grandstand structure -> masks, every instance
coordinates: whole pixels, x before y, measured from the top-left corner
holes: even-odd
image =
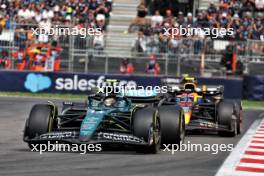
[[[107,32],[106,39],[106,46],[105,51],[110,54],[116,56],[116,55],[120,57],[126,57],[129,55],[127,54],[131,52],[131,45],[136,35],[135,33],[125,33],[123,32],[127,30],[130,23],[136,15],[137,7],[140,1],[141,0],[116,0],[114,4],[113,5],[113,9]]]
[[[201,0],[197,1],[198,5],[196,6],[200,9],[206,10],[210,5],[211,3],[215,4],[219,3],[219,0]]]
[[[254,4],[246,3],[250,0],[244,0],[240,1],[236,0],[201,0],[197,1],[189,0],[185,0],[181,1],[177,0],[167,1],[176,3],[171,3],[164,9],[159,11],[164,21],[160,27],[161,31],[155,31],[158,29],[152,26],[152,21],[157,9],[154,4],[147,4],[151,1],[133,0],[101,0],[74,1],[47,1],[51,4],[46,4],[45,1],[40,1],[47,11],[44,16],[50,13],[51,17],[50,27],[67,28],[103,28],[101,36],[88,35],[84,37],[81,35],[66,35],[62,36],[52,35],[45,41],[45,36],[42,36],[42,41],[39,40],[40,36],[34,36],[31,29],[39,27],[40,23],[36,17],[28,17],[23,11],[29,9],[37,17],[40,10],[32,11],[38,4],[33,5],[31,4],[5,4],[6,1],[1,1],[0,26],[0,53],[1,69],[18,69],[17,65],[18,59],[13,55],[22,49],[26,50],[31,44],[43,42],[53,44],[60,48],[60,66],[58,71],[81,72],[88,73],[92,72],[103,73],[120,74],[120,65],[126,58],[134,66],[135,70],[134,74],[146,74],[146,66],[155,55],[155,61],[160,65],[160,75],[180,75],[183,73],[188,73],[192,75],[211,76],[223,76],[227,73],[225,63],[223,63],[223,58],[228,57],[227,46],[233,46],[231,62],[234,55],[236,59],[236,65],[240,70],[240,74],[258,74],[263,73],[264,59],[264,15],[264,9],[257,9]],[[200,16],[205,16],[210,25],[230,25],[235,28],[236,37],[230,38],[219,38],[205,37],[197,34],[193,37],[185,36],[173,38],[169,37],[164,37],[162,30],[168,25],[173,28],[178,25],[185,25],[185,20],[192,19],[191,26],[203,25],[203,23],[199,24]],[[140,9],[145,8],[139,5],[143,2],[147,2],[144,4],[147,14],[142,18],[147,21],[146,25],[131,25],[137,16]],[[173,21],[173,24],[167,24],[164,22],[166,18]],[[33,18],[36,20],[21,20],[19,16],[30,19]],[[89,15],[83,17],[82,11],[86,11]],[[168,9],[172,11],[171,17],[165,17],[169,14]],[[215,17],[217,24],[211,23]],[[248,28],[242,29],[238,28],[244,25]],[[232,65],[230,67],[232,74],[234,74]],[[229,20],[221,20],[222,16]],[[58,12],[58,7],[61,8],[62,12]],[[7,8],[17,9],[15,11]],[[237,26],[236,20],[240,22]],[[254,31],[249,34],[248,31]],[[24,69],[30,69],[28,66]],[[76,5],[80,2],[81,5]]]

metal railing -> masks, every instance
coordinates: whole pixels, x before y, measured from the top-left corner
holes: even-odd
[[[157,59],[156,59],[160,66],[162,75],[180,75],[183,73],[187,73],[195,75],[201,75],[201,58],[204,57],[204,72],[207,72],[212,75],[223,75],[220,63],[227,46],[232,45],[237,54],[237,58],[243,62],[246,72],[251,74],[264,74],[264,41],[231,41],[191,39],[187,38],[174,41],[176,43],[169,43],[162,45],[158,41],[157,46],[153,45],[146,45],[146,50],[141,52],[131,49],[130,53],[127,53],[126,58],[135,66],[135,74],[146,74],[146,64],[150,61],[149,57],[151,54],[155,54]],[[92,73],[90,72],[104,73],[119,74],[119,67],[124,58],[119,56],[118,51],[108,51],[101,49],[96,49],[93,45],[93,37],[89,36],[85,37],[68,35],[70,36],[49,36],[47,42],[56,41],[62,49],[61,58],[62,59],[60,71],[69,72],[77,72]],[[21,47],[25,49],[33,43],[40,42],[37,36],[32,35],[32,32],[31,28],[35,28],[38,26],[34,24],[15,24],[12,30],[5,30],[0,37],[0,52],[4,50],[8,52],[8,57],[12,62],[11,69],[16,69],[15,63],[16,59],[11,55]],[[59,27],[71,27],[63,25]],[[153,48],[158,46],[158,49]]]

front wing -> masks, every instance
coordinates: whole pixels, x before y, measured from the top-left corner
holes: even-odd
[[[230,130],[227,126],[221,125],[211,122],[207,120],[201,119],[194,119],[196,120],[191,120],[189,124],[185,126],[187,131],[200,130],[217,131],[230,131]]]
[[[144,141],[144,140],[130,134],[119,133],[115,133],[103,132],[95,133],[90,140],[85,141],[81,141],[79,138],[79,132],[75,131],[56,131],[54,132],[46,133],[31,139],[28,139],[28,137],[24,137],[24,141],[30,143],[42,143],[50,141],[56,141],[64,143],[81,144],[94,144],[98,143],[103,144],[116,144],[141,145],[149,145],[149,143]]]

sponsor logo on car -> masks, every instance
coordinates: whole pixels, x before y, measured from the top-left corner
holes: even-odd
[[[145,142],[141,139],[132,135],[124,134],[107,133],[106,133],[102,132],[98,134],[99,137],[104,139],[116,141],[134,142],[138,143],[142,143]]]
[[[73,138],[77,137],[77,136],[76,132],[72,132],[68,131],[69,132],[56,132],[48,133],[40,135],[40,138],[43,139],[56,139],[69,138]]]

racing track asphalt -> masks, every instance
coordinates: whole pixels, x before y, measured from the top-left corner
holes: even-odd
[[[16,98],[0,97],[0,176],[18,175],[21,176],[50,176],[54,175],[59,176],[110,175],[150,175],[148,176],[157,175],[212,176],[214,175],[228,154],[228,152],[221,152],[216,155],[214,155],[209,152],[177,152],[173,155],[168,152],[161,152],[155,155],[136,154],[135,152],[127,150],[119,151],[110,151],[95,153],[90,153],[83,155],[76,153],[48,152],[41,155],[37,152],[31,152],[22,140],[22,133],[25,121],[33,104],[41,102],[45,102],[48,100],[43,100],[28,98]],[[235,138],[229,138],[219,137],[215,135],[193,135],[185,138],[192,143],[225,144],[236,144],[242,135],[240,135]],[[259,118],[261,112],[257,111],[251,112],[244,112],[244,120],[243,127],[245,131],[255,119]],[[60,100],[55,102],[60,104]]]

